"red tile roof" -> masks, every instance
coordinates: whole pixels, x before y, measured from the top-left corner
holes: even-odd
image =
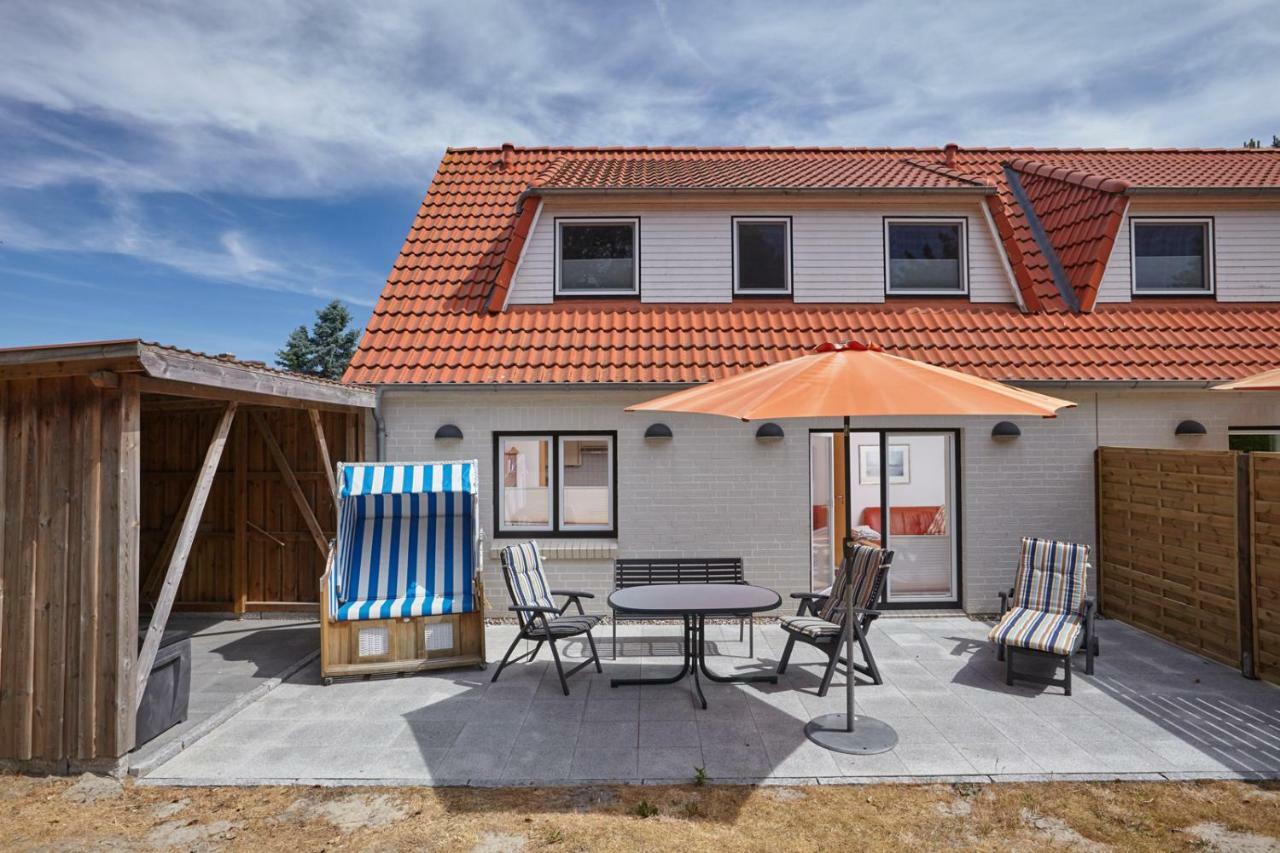
[[[451,315],[378,312],[345,378],[350,382],[505,384],[546,383],[689,383],[705,381],[808,352],[820,343],[853,339],[882,346],[885,350],[997,380],[1220,380],[1245,376],[1280,363],[1280,307],[1180,304],[1117,306],[1093,314],[1023,313],[1015,305],[955,303],[953,307],[924,304],[801,305],[780,301],[689,305],[611,301],[512,306],[500,314],[459,313]]]
[[[677,152],[637,152],[627,156],[616,154],[562,158],[533,183],[538,190],[768,190],[772,189],[809,190],[930,190],[993,191],[992,184],[955,173],[949,174],[895,153],[873,154],[856,151],[821,151],[800,153],[776,150],[749,151],[734,156]]]
[[[1128,203],[1124,192],[1130,187],[1126,182],[1023,159],[1015,159],[1009,163],[1047,236],[1055,256],[1061,266],[1081,311],[1093,311],[1100,284]]]
[[[345,381],[375,383],[693,382],[796,354],[824,340],[859,337],[925,360],[1000,379],[1045,380],[1201,380],[1237,378],[1280,363],[1280,306],[1231,305],[1205,301],[1108,305],[1091,315],[1074,314],[1005,176],[1014,163],[1065,273],[1082,307],[1092,306],[1099,258],[1105,258],[1118,223],[1112,204],[1122,181],[1131,193],[1154,187],[1280,188],[1280,151],[1128,151],[960,149],[948,161],[942,149],[609,149],[518,148],[449,150],[444,157],[388,280]],[[887,179],[945,182],[937,186],[997,189],[987,202],[1029,313],[1010,305],[958,304],[800,305],[758,301],[711,305],[642,304],[634,300],[502,307],[537,201],[537,183],[641,180],[727,181],[695,164],[739,162],[740,180],[805,180],[815,187],[867,188]]]

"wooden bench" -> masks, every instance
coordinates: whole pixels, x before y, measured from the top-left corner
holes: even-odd
[[[614,589],[657,584],[746,584],[742,557],[724,557],[720,558],[681,558],[615,559]],[[613,658],[616,659],[618,646],[617,625],[620,620],[647,620],[664,618],[663,616],[632,613],[620,614],[615,610],[613,614]],[[737,617],[740,631],[739,642],[743,639],[743,624],[751,625],[752,631],[748,636],[750,656],[754,656],[754,614],[743,614]]]

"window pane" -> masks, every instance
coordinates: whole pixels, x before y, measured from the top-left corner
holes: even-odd
[[[566,529],[575,526],[611,527],[611,514],[612,500],[610,486],[611,469],[609,440],[604,438],[564,438],[561,444],[561,461],[563,472],[562,493],[562,524]]]
[[[503,491],[502,496],[502,521],[504,529],[547,529],[551,527],[551,493],[549,480],[550,442],[548,438],[538,437],[502,438],[501,455]]]
[[[768,290],[785,291],[787,287],[787,225],[782,222],[737,222],[737,244],[738,290]]]
[[[1135,290],[1203,291],[1207,289],[1205,257],[1206,226],[1198,223],[1134,224]]]
[[[1229,433],[1229,449],[1246,452],[1275,452],[1280,449],[1280,433]]]
[[[889,224],[889,291],[896,292],[951,290],[963,291],[960,264],[960,250],[961,230],[959,224],[896,224]]]
[[[634,273],[634,226],[630,223],[574,225],[561,224],[561,290],[586,292],[601,291],[631,291],[635,290]]]

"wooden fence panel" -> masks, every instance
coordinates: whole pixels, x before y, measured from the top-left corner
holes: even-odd
[[[1253,652],[1256,675],[1270,681],[1280,684],[1280,453],[1250,453],[1252,535],[1252,566],[1251,589],[1253,625]]]
[[[226,611],[317,608],[318,584],[325,562],[262,436],[250,421],[252,407],[242,407],[231,439],[221,460],[183,577],[175,608]],[[143,498],[143,572],[155,563],[171,526],[177,518],[216,424],[220,406],[167,406],[144,408]],[[330,482],[307,410],[258,409],[286,458],[326,537],[335,536],[336,514]],[[362,430],[362,415],[323,410],[319,415],[331,459],[348,461],[348,429]]]
[[[1200,452],[1103,447],[1098,449],[1100,574],[1101,606],[1104,613],[1234,668],[1241,662],[1238,538],[1240,527],[1236,454],[1230,451]]]

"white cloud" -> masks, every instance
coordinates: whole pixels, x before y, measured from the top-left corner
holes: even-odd
[[[220,197],[325,198],[389,187],[424,187],[445,145],[540,144],[941,144],[952,139],[964,145],[1227,145],[1280,131],[1280,6],[1264,1],[1040,4],[937,2],[843,4],[522,2],[381,0],[367,5],[299,0],[249,0],[192,4],[7,0],[0,16],[0,190],[48,192],[86,186],[110,201],[110,217],[87,231],[0,208],[0,226],[9,245],[131,254],[195,274],[275,288],[336,291],[359,276],[307,261],[301,247],[258,247],[233,215],[213,233],[176,233],[143,214],[156,194],[186,193],[216,209]]]
[[[272,195],[329,195],[372,186],[427,181],[434,158],[446,144],[494,144],[501,141],[636,144],[674,142],[879,144],[961,142],[973,144],[1234,144],[1243,131],[1276,122],[1280,66],[1260,59],[1275,51],[1280,14],[1271,3],[1100,3],[1038,8],[948,2],[779,7],[760,3],[612,6],[581,3],[422,3],[388,0],[366,7],[285,0],[172,5],[56,4],[17,1],[0,10],[0,99],[119,129],[90,145],[64,138],[10,162],[0,179],[30,186],[86,178],[123,190],[178,189]]]

